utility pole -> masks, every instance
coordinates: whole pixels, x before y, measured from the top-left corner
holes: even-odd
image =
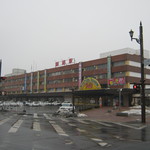
[[[133,39],[136,40],[137,43],[140,44],[140,54],[141,70],[141,81],[140,79],[141,85],[140,83],[141,87],[141,119],[142,123],[146,123],[146,119],[145,108],[145,86],[144,71],[144,56],[143,41],[143,29],[142,22],[140,22],[139,33],[139,38],[133,38],[134,31],[133,33],[132,29],[129,33],[131,38],[131,42]]]
[[[143,27],[141,21],[140,23],[140,29],[139,27],[140,35],[140,47],[141,61],[141,91],[142,89],[141,94],[141,100],[142,104],[141,102],[141,107],[142,111],[141,109],[142,117],[142,123],[146,123],[145,107],[145,85],[144,81],[145,83],[144,76],[144,55],[143,57],[144,53],[143,50],[144,52],[143,45]]]

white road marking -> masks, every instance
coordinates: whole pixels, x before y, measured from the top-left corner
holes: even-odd
[[[12,126],[8,132],[9,133],[16,133],[21,125],[23,121],[24,120],[19,119],[21,120],[19,120]]]
[[[73,143],[73,141],[69,140],[65,140],[65,144],[68,145],[74,144]]]
[[[113,124],[114,124],[126,127],[138,130],[140,130],[146,127],[146,125],[144,125],[140,127],[134,127],[134,126],[121,123],[113,122]]]
[[[97,144],[103,147],[106,146],[112,146],[110,145],[102,140],[103,139],[96,138],[92,138],[90,139],[96,142],[99,142]]]
[[[52,118],[51,118],[46,114],[45,113],[43,114],[46,119],[48,120],[52,120]]]
[[[144,125],[138,128],[139,130],[143,129],[147,127],[148,126]]]
[[[91,138],[91,140],[98,142],[102,142],[104,140],[97,138]]]
[[[101,142],[99,143],[98,144],[103,147],[109,144],[104,142],[103,142]]]
[[[76,119],[77,121],[81,123],[89,125],[87,124],[90,124],[82,120],[78,119]]]
[[[50,124],[55,124],[55,121],[49,121]]]
[[[51,123],[49,120],[49,122],[53,127],[58,134],[64,136],[69,136],[69,135],[65,133],[63,129],[58,125],[54,123]]]
[[[62,118],[61,119],[62,121],[68,123],[69,121],[69,120]]]
[[[79,128],[76,128],[78,132],[86,133],[85,132],[87,131]]]
[[[91,120],[91,121],[99,124],[107,127],[112,127],[112,125],[106,123],[93,120]]]
[[[36,131],[41,131],[40,124],[40,123],[36,121],[34,122],[33,123],[33,130]]]
[[[76,127],[76,125],[74,124],[68,123],[69,126]]]
[[[38,117],[37,113],[34,113],[33,118],[38,118]]]
[[[120,140],[126,140],[122,138],[123,137],[117,136],[112,136]]]
[[[10,120],[10,118],[5,118],[7,119],[0,120],[0,125],[1,125]]]
[[[113,126],[111,125],[106,123],[100,122],[97,123],[100,124],[104,126],[111,127]]]

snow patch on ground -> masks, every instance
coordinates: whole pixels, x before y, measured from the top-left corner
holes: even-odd
[[[78,113],[78,115],[76,116],[81,117],[87,117],[87,115],[82,113]]]
[[[125,111],[120,112],[122,113],[127,113],[129,115],[141,115],[141,107],[139,104],[138,106],[130,107],[130,109]],[[146,107],[146,114],[150,114],[150,108],[148,107]]]

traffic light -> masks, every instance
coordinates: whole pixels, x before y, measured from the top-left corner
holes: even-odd
[[[140,93],[140,85],[138,84],[134,84],[133,87],[134,92],[138,93],[139,91]]]

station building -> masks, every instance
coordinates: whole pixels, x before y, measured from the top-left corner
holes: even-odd
[[[100,58],[93,60],[65,65],[38,71],[28,73],[24,72],[23,74],[19,75],[15,75],[7,77],[7,79],[1,83],[1,90],[6,92],[8,96],[16,95],[21,96],[25,96],[42,97],[46,96],[47,100],[53,97],[60,97],[65,100],[72,100],[72,93],[75,98],[75,103],[79,105],[81,104],[87,107],[87,105],[99,106],[100,104],[104,106],[113,105],[117,104],[123,106],[129,106],[134,104],[139,103],[140,99],[139,93],[134,93],[133,88],[133,83],[140,83],[141,76],[140,59],[140,50],[137,50],[129,48],[125,48],[100,54]],[[150,83],[150,67],[146,66],[145,69],[145,83]],[[89,79],[93,79],[101,85],[97,88],[92,88],[94,83],[88,83]],[[149,51],[144,50],[144,54],[145,58],[149,58]],[[82,89],[81,88],[83,81],[86,82],[86,88]],[[147,84],[146,89],[150,88]],[[147,98],[149,101],[149,97],[147,93]]]

